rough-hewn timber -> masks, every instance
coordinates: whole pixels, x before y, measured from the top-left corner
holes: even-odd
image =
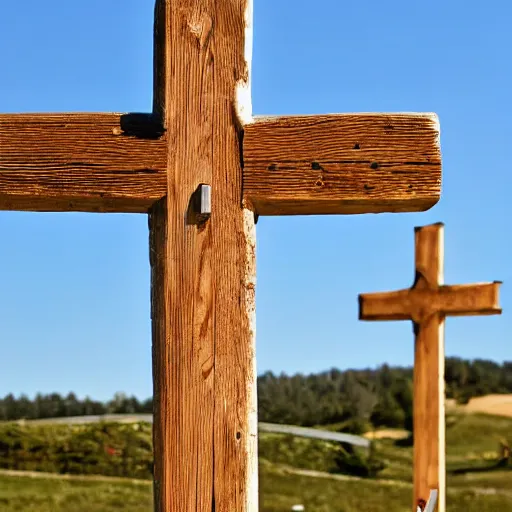
[[[499,299],[499,282],[469,285],[447,286],[443,284],[444,274],[443,225],[439,223],[415,229],[415,282],[411,288],[405,290],[359,295],[360,319],[380,321],[387,320],[413,320],[415,336],[414,391],[413,409],[414,413],[414,512],[420,499],[427,501],[431,489],[439,490],[438,512],[445,512],[445,419],[444,362],[444,316],[483,315],[500,314]]]
[[[256,512],[258,508],[257,491],[257,426],[255,385],[256,381],[254,345],[254,215],[241,206],[242,174],[240,151],[239,91],[248,88],[249,65],[245,47],[245,36],[250,18],[248,1],[213,2],[209,0],[158,0],[156,10],[156,58],[155,113],[163,120],[169,141],[167,194],[150,212],[152,279],[154,395],[155,509],[159,512]],[[190,197],[201,183],[212,186],[212,215],[206,222],[198,224],[189,208]]]
[[[251,202],[259,215],[334,214],[422,211],[432,207],[439,199],[441,191],[441,164],[438,120],[436,114],[341,114],[331,115],[261,118],[245,127],[243,148],[244,166],[244,197]]]
[[[118,212],[147,212],[150,206],[165,194],[166,180],[167,142],[151,125],[149,116],[136,116],[113,114],[4,114],[0,116],[0,210]],[[129,120],[134,118],[138,120],[135,124]]]
[[[262,118],[245,126],[243,148],[243,196],[259,215],[338,214],[419,211],[432,207],[439,200],[441,189],[441,172],[438,123],[435,114],[341,114],[339,115]],[[153,116],[108,114],[0,115],[0,209],[43,211],[147,212],[151,205],[166,194],[167,138]]]

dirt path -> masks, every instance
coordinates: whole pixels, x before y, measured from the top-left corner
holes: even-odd
[[[398,487],[412,487],[412,482],[406,482],[398,480],[378,479],[373,479],[341,474],[333,474],[319,471],[296,468],[288,466],[280,466],[279,469],[284,473],[292,474],[314,478],[321,478],[342,481],[363,481],[370,484],[387,485]]]
[[[97,475],[76,475],[49,473],[30,471],[0,470],[0,476],[5,476],[21,478],[56,479],[60,480],[129,483],[135,485],[150,486],[154,483],[149,480],[134,479],[119,477],[112,477]],[[313,478],[317,478],[328,479],[338,481],[350,481],[359,482],[363,481],[368,484],[381,485],[412,488],[412,482],[384,479],[371,479],[354,476],[338,474],[333,474],[319,471],[296,468],[282,465],[275,465],[276,471],[285,474],[291,474]],[[466,487],[462,489],[452,488],[451,492],[468,492],[483,495],[500,495],[512,499],[512,491],[493,488]]]
[[[6,470],[0,469],[0,476],[22,477],[29,478],[50,479],[54,479],[78,481],[88,481],[109,482],[130,483],[136,485],[152,485],[153,481],[149,480],[134,479],[119,477],[112,477],[100,475],[76,475],[28,471]]]
[[[359,482],[363,481],[367,484],[382,485],[397,487],[412,488],[412,482],[398,480],[382,479],[372,479],[353,476],[327,473],[319,471],[302,469],[285,466],[279,466],[278,469],[284,473],[292,474],[314,478],[321,478],[340,481],[354,481]],[[452,487],[447,491],[458,493],[467,492],[482,495],[500,495],[512,499],[512,491],[493,488],[465,487],[461,489]]]

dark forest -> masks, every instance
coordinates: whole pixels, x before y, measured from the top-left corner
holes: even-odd
[[[343,371],[335,369],[316,374],[276,375],[269,372],[260,375],[258,381],[259,421],[307,426],[339,424],[339,429],[356,433],[367,430],[371,426],[376,427],[383,426],[410,429],[412,424],[413,368],[382,366],[376,369],[352,370]],[[53,393],[33,397],[8,395],[0,400],[0,420],[37,419],[88,415],[152,413],[152,398],[141,401],[135,397],[117,393],[109,402],[102,402],[87,398],[79,400],[73,392],[63,396]],[[457,358],[447,358],[445,367],[446,397],[455,399],[460,404],[467,403],[471,398],[493,393],[512,393],[512,362],[498,363],[482,359],[470,361]]]

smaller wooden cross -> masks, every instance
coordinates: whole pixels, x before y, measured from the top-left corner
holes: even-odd
[[[425,503],[431,490],[438,490],[438,512],[445,512],[445,403],[444,380],[444,316],[490,315],[502,313],[499,304],[499,282],[464,285],[443,285],[443,223],[437,224],[415,228],[415,279],[412,288],[391,292],[364,294],[359,295],[359,319],[364,320],[413,320],[415,341],[413,420],[414,424],[414,512],[420,502]]]

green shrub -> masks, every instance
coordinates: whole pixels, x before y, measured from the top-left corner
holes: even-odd
[[[288,435],[266,433],[259,436],[259,458],[275,463],[306,469],[334,473],[339,473],[357,476],[370,477],[374,476],[385,467],[373,448],[369,450],[335,442],[318,440],[296,437]]]
[[[142,423],[128,424],[101,423],[95,424],[74,426],[60,425],[24,426],[13,424],[0,425],[0,468],[8,469],[77,474],[99,474],[109,476],[120,476],[145,479],[152,477],[153,454],[151,438],[152,434],[151,425]]]
[[[387,466],[383,459],[377,454],[374,443],[371,444],[369,451],[349,445],[339,443],[337,451],[336,462],[337,468],[336,472],[363,477],[374,477]]]

